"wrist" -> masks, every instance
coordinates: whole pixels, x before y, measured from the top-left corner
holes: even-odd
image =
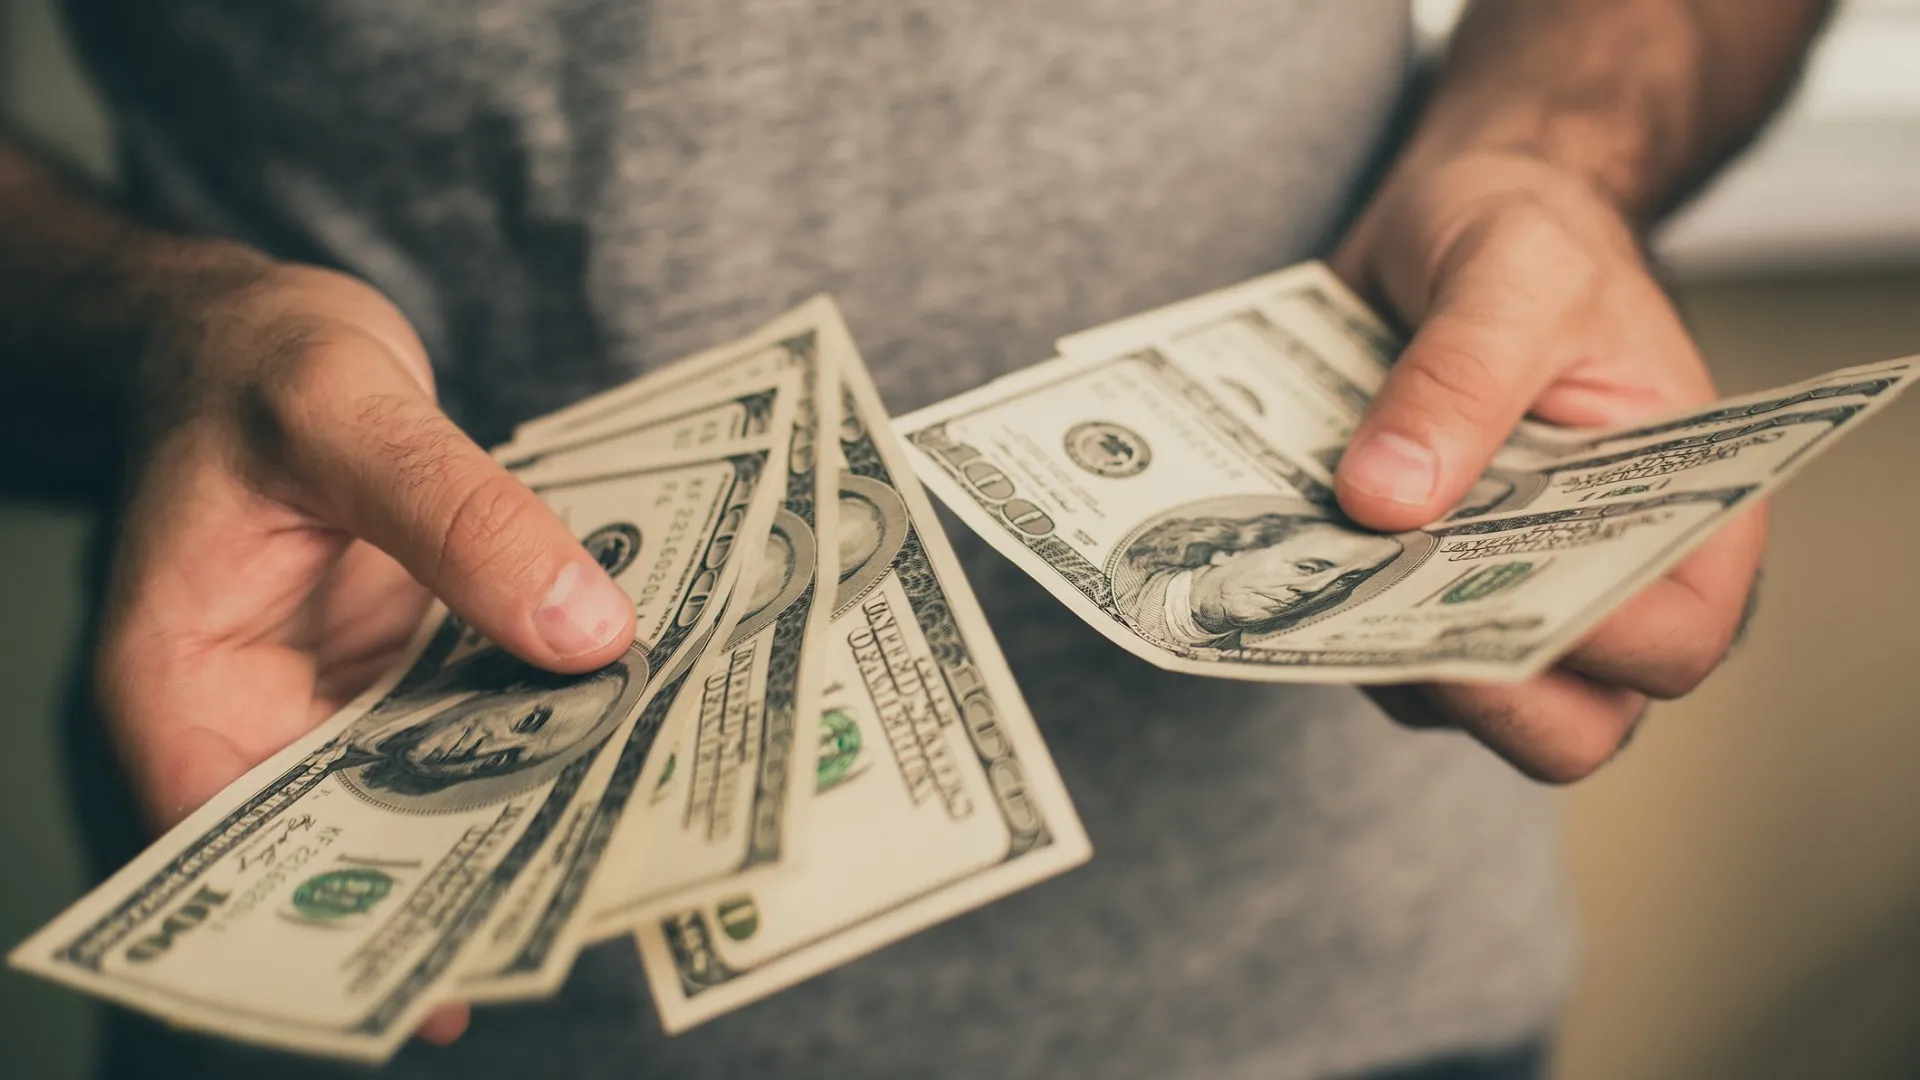
[[[225,315],[268,280],[277,264],[268,257],[243,245],[220,239],[187,238],[148,232],[123,245],[108,271],[128,314],[121,349],[132,369],[111,394],[120,429],[130,435],[135,446],[148,442],[157,430],[177,422],[186,405],[185,388],[207,382],[206,361],[224,353],[216,341]]]
[[[1644,231],[1767,111],[1768,86],[1779,86],[1824,2],[1800,0],[1749,13],[1730,0],[1688,4],[1669,0],[1476,0],[1458,26],[1408,152],[1416,156],[1445,158],[1473,152],[1532,156],[1584,181],[1612,202],[1637,231]]]
[[[1630,219],[1585,176],[1529,154],[1472,149],[1445,156],[1403,156],[1367,208],[1330,257],[1333,266],[1350,284],[1411,322],[1419,322],[1461,266],[1461,259],[1496,231],[1510,244],[1577,255],[1566,267],[1646,273],[1645,249]]]
[[[280,264],[257,250],[227,239],[148,234],[129,244],[116,260],[114,271],[135,319],[135,332],[144,351],[179,330],[181,322],[201,322],[209,312],[262,285]]]
[[[1643,237],[1656,218],[1659,199],[1648,179],[1654,148],[1628,124],[1568,116],[1557,121],[1521,115],[1482,116],[1471,122],[1451,122],[1438,117],[1418,130],[1397,163],[1394,172],[1417,175],[1459,168],[1464,162],[1507,163],[1516,177],[1535,176],[1559,188],[1577,188],[1611,210],[1635,237]]]
[[[143,298],[146,325],[135,378],[129,381],[127,422],[137,445],[190,418],[209,416],[231,424],[237,403],[262,394],[300,393],[301,372],[316,370],[309,358],[343,353],[380,356],[400,367],[431,399],[435,381],[424,348],[404,314],[372,285],[354,276],[322,267],[278,261],[243,246],[220,241],[191,241],[160,248],[139,256],[139,273],[154,283]]]

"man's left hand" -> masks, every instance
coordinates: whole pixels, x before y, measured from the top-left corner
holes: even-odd
[[[1523,416],[1576,427],[1626,423],[1710,402],[1718,397],[1705,365],[1664,292],[1650,274],[1636,234],[1614,204],[1579,175],[1523,154],[1481,153],[1396,171],[1333,256],[1334,269],[1373,301],[1382,302],[1417,329],[1338,465],[1337,492],[1343,509],[1365,527],[1396,531],[1424,526],[1455,507]],[[1376,688],[1372,695],[1395,718],[1411,725],[1464,728],[1531,777],[1552,782],[1577,781],[1607,762],[1625,742],[1650,701],[1689,693],[1722,661],[1740,627],[1766,542],[1765,508],[1757,506],[1722,529],[1668,574],[1636,595],[1546,673],[1518,685],[1429,684]]]

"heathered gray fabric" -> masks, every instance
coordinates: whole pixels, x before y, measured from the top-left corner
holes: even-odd
[[[656,363],[734,336],[817,290],[836,293],[892,407],[911,409],[1046,356],[1053,336],[1285,265],[1324,245],[1377,143],[1407,71],[1408,16],[1401,0],[487,0],[406,4],[386,0],[70,0],[83,46],[120,112],[145,201],[186,227],[241,236],[281,254],[346,266],[385,288],[418,324],[439,368],[448,408],[481,437]],[[1459,736],[1397,730],[1351,690],[1263,688],[1160,674],[1106,644],[979,543],[955,536],[1094,840],[1092,864],[674,1040],[661,1037],[625,944],[589,952],[558,1003],[483,1012],[456,1050],[405,1052],[392,1069],[402,1076],[736,1076],[763,1069],[804,1077],[1027,1076],[1320,1078],[1523,1037],[1548,1021],[1571,960],[1549,798]],[[255,1054],[221,1053],[232,1070],[265,1066]],[[274,1063],[284,1076],[326,1071],[306,1063]]]

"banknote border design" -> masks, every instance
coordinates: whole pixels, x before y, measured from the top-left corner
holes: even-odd
[[[747,613],[724,644],[726,648],[733,649],[775,624],[782,615],[801,602],[810,600],[819,553],[816,539],[808,522],[784,506],[776,512],[770,535],[784,535],[791,546],[791,571],[778,590],[761,608]]]
[[[750,972],[729,967],[714,951],[690,940],[695,933],[704,940],[712,940],[704,912],[694,910],[656,920],[683,998],[688,1005],[757,971],[766,970],[817,945],[941,894],[951,883],[943,882],[863,914],[854,923],[838,926],[761,959]],[[892,564],[934,656],[939,659],[942,681],[964,716],[970,696],[967,687],[956,685],[950,659],[963,657],[968,671],[980,667],[970,650],[912,517],[908,533]],[[993,800],[1008,831],[1009,847],[995,867],[1003,867],[1045,852],[1057,842],[1039,799],[1024,800],[1034,824],[1023,828],[1000,783],[992,783]],[[842,421],[841,442],[849,473],[897,489],[883,456],[857,410],[857,401],[849,390]],[[983,755],[971,725],[967,737],[987,777],[1004,776],[1003,762],[1011,762],[1023,778],[1027,769],[1015,756],[1010,741],[1001,760]],[[704,951],[711,963],[703,966],[714,977],[700,978],[695,951]]]
[[[671,651],[659,651],[654,669],[673,664],[660,688],[645,705],[621,749],[610,778],[598,801],[589,809],[583,839],[569,854],[561,885],[552,892],[534,930],[523,938],[521,949],[489,976],[503,978],[539,972],[581,902],[590,894],[591,878],[598,867],[662,725],[693,667],[698,649],[680,647],[680,642],[697,629],[691,624],[682,626]],[[735,470],[733,490],[724,504],[726,513],[738,512],[744,519],[749,515],[773,456],[771,451],[755,451],[730,457]],[[738,531],[725,541],[733,546],[725,562],[740,554]],[[700,632],[709,643],[724,626],[713,625]],[[712,566],[710,553],[701,564]],[[723,542],[715,536],[709,545]]]
[[[773,363],[774,368],[791,365],[799,342],[811,342],[817,333],[812,305],[821,302],[817,299],[788,312],[746,339],[722,345],[649,372],[636,380],[618,385],[516,427],[510,446],[524,444],[536,447],[576,434],[584,436],[593,433],[601,423],[633,413],[651,420],[660,416],[644,407],[651,400],[675,401],[689,393],[711,404],[715,398],[701,393],[715,374],[731,366],[748,364],[775,351],[786,351],[787,358]]]
[[[1015,523],[969,494],[975,486],[961,472],[965,461],[945,452],[949,448],[973,449],[950,434],[948,425],[994,406],[983,398],[978,406],[953,412],[905,434],[929,469],[929,485],[944,498],[962,498],[955,512],[992,522],[994,532],[1023,546],[1041,565],[1027,572],[1062,578],[1099,611],[1093,627],[1137,656],[1173,670],[1210,671],[1214,676],[1271,682],[1278,672],[1340,669],[1361,680],[1371,671],[1406,666],[1426,667],[1465,663],[1498,664],[1535,663],[1561,644],[1553,635],[1523,646],[1464,643],[1452,650],[1322,650],[1171,648],[1141,634],[1119,613],[1107,575],[1054,534],[1038,537],[1022,532]],[[1488,516],[1423,531],[1441,537],[1468,529],[1519,527],[1529,516]],[[1759,488],[1760,484],[1735,489],[1668,494],[1653,501],[1724,499],[1727,508]],[[1630,512],[1636,505],[1625,501],[1534,515],[1542,520]],[[1697,528],[1684,532],[1652,559],[1662,564],[1695,541]],[[1532,674],[1491,671],[1484,677],[1511,681]],[[1064,378],[1077,378],[1094,369],[1091,364],[1074,367]],[[1054,386],[1062,380],[1034,381],[1030,389]],[[1592,611],[1582,610],[1571,621],[1584,624]]]
[[[1522,663],[1478,660],[1437,660],[1408,664],[1408,657],[1367,652],[1354,655],[1227,657],[1169,651],[1139,636],[1107,610],[1113,599],[1098,570],[1052,534],[1042,509],[1020,498],[989,457],[953,436],[950,424],[1111,364],[1114,356],[1080,351],[1004,377],[951,400],[900,418],[896,423],[905,436],[927,485],[991,544],[1043,583],[1061,579],[1073,587],[1056,593],[1080,614],[1096,631],[1134,655],[1166,669],[1246,681],[1271,682],[1323,682],[1335,677],[1358,683],[1434,678],[1510,683],[1530,677],[1602,618],[1610,605],[1599,599],[1569,616],[1563,634]],[[1834,371],[1806,382],[1733,400],[1722,415],[1738,417],[1799,400],[1812,391],[1830,397],[1871,390],[1863,415],[1882,407],[1913,381],[1913,358]],[[1711,521],[1685,533],[1620,582],[1621,591],[1636,591],[1665,572],[1718,526]],[[1540,432],[1537,441],[1562,455],[1618,441],[1621,432]],[[1756,482],[1756,491],[1771,490],[1817,455],[1801,452]],[[1696,409],[1635,430],[1646,431],[1700,422]],[[1511,511],[1466,520],[1452,519],[1439,527],[1513,516]],[[1826,436],[1815,449],[1822,450],[1834,440]]]
[[[1627,462],[1639,458],[1717,444],[1769,431],[1807,424],[1826,423],[1830,430],[1817,435],[1774,468],[1774,473],[1786,470],[1855,418],[1865,413],[1868,407],[1860,404],[1772,416],[1736,427],[1720,428],[1694,435],[1587,458],[1550,462],[1536,471],[1549,476]]]
[[[1711,425],[1741,418],[1777,412],[1811,402],[1846,397],[1878,398],[1889,391],[1901,389],[1911,378],[1910,369],[1903,364],[1895,374],[1877,376],[1869,375],[1859,381],[1820,386],[1791,394],[1707,411],[1683,414],[1649,425],[1601,432],[1584,445],[1591,448],[1653,437],[1672,431]],[[1872,411],[1870,403],[1864,411]]]
[[[1183,339],[1191,338],[1226,323],[1239,323],[1248,327],[1252,333],[1298,366],[1321,391],[1336,399],[1357,417],[1371,405],[1372,393],[1341,372],[1306,342],[1256,308],[1249,308],[1172,335],[1169,342],[1176,345]],[[1324,294],[1317,287],[1301,291],[1319,298],[1325,303]]]
[[[748,811],[747,849],[738,867],[742,870],[779,861],[781,833],[778,821],[792,767],[792,756],[799,722],[798,709],[807,627],[818,592],[817,574],[799,596],[782,608],[774,623],[772,636],[768,642],[768,668],[765,674],[759,775]]]
[[[1098,368],[1076,371],[1052,383],[1034,387],[1035,391],[1072,380],[1086,378],[1100,371],[1130,362],[1138,363],[1152,376],[1164,383],[1173,396],[1197,409],[1218,435],[1234,445],[1253,464],[1296,491],[1302,499],[1329,509],[1337,506],[1333,490],[1281,450],[1271,445],[1229,409],[1201,382],[1186,372],[1157,348],[1146,348],[1115,357]]]
[[[158,990],[166,999],[330,1037],[390,1038],[393,1020],[415,1005],[424,989],[439,984],[516,875],[548,839],[547,831],[564,815],[597,755],[589,752],[560,773],[509,850],[453,915],[453,933],[442,933],[413,966],[412,970],[349,1024],[308,1023],[281,1013],[260,1013],[153,983],[122,972],[110,976],[116,984]],[[203,835],[219,834],[218,842],[186,850],[154,871],[116,907],[51,952],[51,959],[108,979],[100,964],[104,957],[187,889],[226,854],[258,835],[335,770],[343,756],[350,720],[330,739],[288,767],[238,808],[201,830]],[[369,704],[360,716],[433,675],[466,628],[442,608],[441,621],[417,648],[403,675]],[[693,627],[709,597],[690,589],[651,650],[652,658],[671,656]],[[551,481],[546,488],[570,487],[658,470],[634,468]],[[734,456],[735,478],[762,470],[769,452],[762,450]],[[716,526],[725,518],[724,510],[714,520],[708,546],[725,541]],[[650,677],[661,669],[657,658],[647,666]],[[420,661],[437,652],[430,671]]]
[[[788,448],[787,489],[779,511],[794,518],[813,543],[812,558],[797,550],[795,572],[806,569],[806,583],[775,617],[764,687],[759,768],[747,815],[747,847],[738,868],[742,871],[779,862],[785,854],[783,821],[794,808],[788,795],[794,778],[796,741],[805,719],[798,714],[804,691],[814,693],[821,657],[806,655],[810,626],[824,632],[825,614],[817,611],[824,586],[818,567],[826,539],[821,527],[831,528],[836,508],[824,505],[821,495],[832,491],[833,475],[821,458],[820,447],[837,421],[830,404],[839,398],[838,381],[824,353],[821,324],[781,339],[793,366],[802,373],[801,405],[794,413],[792,438]]]
[[[1075,366],[1051,380],[1036,382],[1024,392],[1036,393],[1107,372],[1122,364],[1135,363],[1151,378],[1156,378],[1171,397],[1197,408],[1218,434],[1274,479],[1294,489],[1303,500],[1339,516],[1333,491],[1259,436],[1214,397],[1208,389],[1155,348],[1146,348]],[[1104,571],[1054,535],[1034,536],[1005,523],[1009,534],[1040,556],[1050,567],[1103,610],[1112,608],[1111,585]],[[988,408],[992,405],[959,412],[907,434],[904,439],[934,461],[965,491],[973,485],[938,447],[966,447],[948,433],[947,426]]]
[[[557,776],[513,845],[457,910],[452,921],[454,932],[440,934],[407,975],[361,1012],[358,1020],[341,1024],[307,1023],[287,1014],[258,1012],[121,973],[111,976],[116,983],[159,990],[168,1000],[215,1008],[224,1013],[327,1036],[380,1038],[391,1034],[393,1019],[412,1007],[424,989],[437,984],[482,925],[507,886],[546,839],[546,832],[566,811],[591,766],[592,753],[573,761]],[[181,874],[178,864],[209,849],[200,847],[166,864],[138,891],[70,943],[55,950],[52,958],[107,978],[99,960],[199,879],[199,873]],[[221,855],[253,839],[335,770],[345,747],[338,736],[281,774],[282,779],[208,829],[226,834],[214,854],[202,858],[203,870],[218,863]],[[113,940],[90,944],[89,939],[108,933],[106,924],[124,920],[128,924]],[[145,900],[152,911],[146,918],[126,918],[126,911]],[[162,875],[179,879],[170,885],[153,882]],[[270,799],[279,804],[261,814],[260,807]],[[250,815],[244,833],[231,831]],[[151,899],[156,888],[165,895]],[[432,881],[433,870],[422,876]]]
[[[1321,261],[1308,261],[1210,292],[1178,301],[1058,338],[1054,347],[1064,357],[1110,356],[1135,349],[1145,343],[1161,340],[1202,323],[1209,323],[1266,305],[1298,299],[1319,310],[1333,330],[1343,335],[1385,373],[1401,347],[1402,336],[1373,312]]]
[[[552,893],[534,928],[507,962],[476,976],[475,997],[484,1000],[513,1000],[551,989],[543,984],[561,939],[568,936],[578,905],[594,902],[600,872],[659,737],[673,717],[673,708],[710,644],[721,641],[728,656],[750,635],[766,628],[747,625],[766,612],[740,611],[730,597],[719,621],[708,630],[708,641],[681,654],[679,666],[664,677],[662,691],[647,707],[579,830],[580,839],[566,854],[562,885]],[[827,482],[817,467],[820,386],[832,384],[831,372],[822,372],[818,326],[811,325],[767,346],[710,352],[701,371],[709,373],[765,357],[773,349],[783,350],[781,386],[794,404],[780,400],[771,421],[791,417],[761,468],[769,473],[778,454],[787,464],[779,499],[764,508],[768,532],[782,515],[804,535],[794,538],[818,548],[812,534],[822,516],[818,488]],[[788,662],[777,651],[769,658],[761,727],[761,754],[749,820],[775,833],[770,844],[762,833],[749,833],[744,859],[771,862],[780,860],[781,817],[794,810],[783,796],[793,762],[792,744],[798,720],[794,713],[805,671],[797,650]],[[783,632],[804,636],[816,595],[815,562],[808,560],[806,581],[774,613],[775,643]],[[615,429],[603,426],[568,428],[584,448]],[[733,591],[742,604],[752,595],[736,582]],[[758,506],[763,493],[757,486],[744,505]],[[628,905],[617,902],[609,914],[616,918]],[[775,679],[791,675],[791,683],[783,689]],[[652,426],[660,421],[650,419],[627,427]]]
[[[654,428],[665,427],[698,415],[731,406],[742,411],[742,428],[735,438],[742,439],[765,434],[774,415],[780,386],[774,385],[721,398],[692,402],[656,413],[630,419],[622,425],[605,429],[569,429],[516,452],[512,443],[502,448],[496,455],[508,469],[518,472],[534,469],[552,457],[588,448],[595,444]]]
[[[850,573],[844,566],[837,580],[831,611],[836,619],[856,605],[892,571],[896,557],[912,534],[911,515],[905,503],[891,486],[864,476],[843,472],[838,485],[842,504],[850,494],[873,507],[882,522],[877,545]]]

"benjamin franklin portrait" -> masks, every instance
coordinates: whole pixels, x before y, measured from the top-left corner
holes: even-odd
[[[1407,551],[1400,538],[1363,532],[1336,522],[1304,506],[1262,512],[1177,514],[1149,524],[1122,546],[1111,568],[1116,602],[1122,616],[1144,637],[1176,647],[1233,649],[1254,646],[1254,639],[1272,636],[1354,601],[1357,590]]]
[[[633,651],[605,668],[583,675],[554,675],[528,665],[489,645],[455,661],[422,683],[386,698],[351,728],[340,774],[345,786],[369,801],[395,809],[426,813],[467,808],[508,798],[546,782],[596,747],[618,724],[645,682],[645,663]]]

